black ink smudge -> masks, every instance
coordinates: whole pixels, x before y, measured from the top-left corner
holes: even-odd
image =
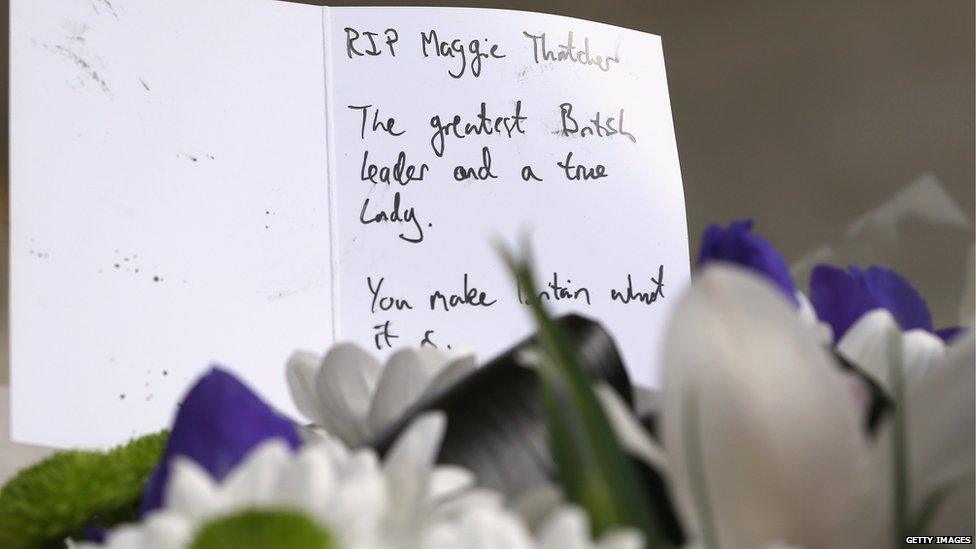
[[[77,53],[61,45],[52,46],[44,44],[43,47],[68,59],[81,69],[91,80],[98,84],[102,91],[111,95],[111,91],[106,82],[90,64]]]

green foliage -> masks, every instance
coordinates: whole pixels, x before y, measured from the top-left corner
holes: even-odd
[[[555,324],[538,299],[530,299],[532,312],[538,326],[538,336],[544,351],[543,355],[533,358],[538,367],[542,384],[543,403],[560,480],[568,496],[588,512],[595,535],[615,528],[630,527],[642,531],[647,548],[666,546],[658,520],[647,494],[642,489],[637,472],[624,453],[580,363],[577,348],[559,326]],[[522,288],[531,296],[538,296],[531,267],[527,259],[517,259],[503,249],[503,255]]]
[[[85,451],[72,451],[60,452],[22,471],[0,489],[0,547],[11,549],[34,547],[63,547],[66,536],[80,536],[82,527],[91,524],[109,526],[137,519],[140,494],[148,476],[160,457],[168,434],[164,432],[144,436],[107,452]]]
[[[329,533],[303,514],[287,511],[248,510],[215,520],[203,526],[196,535],[190,549],[218,549],[231,548],[240,549],[269,549],[276,548],[299,549],[334,549],[335,545]]]

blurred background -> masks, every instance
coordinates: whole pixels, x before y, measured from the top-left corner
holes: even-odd
[[[537,11],[595,20],[662,35],[694,258],[700,233],[708,223],[748,217],[793,262],[822,245],[844,237],[847,226],[925,174],[947,191],[937,201],[957,203],[952,234],[933,243],[927,233],[917,233],[922,249],[928,244],[959,260],[949,266],[916,260],[907,275],[935,303],[936,325],[956,324],[959,315],[952,305],[961,293],[972,301],[971,287],[946,291],[946,280],[961,287],[972,274],[958,265],[970,264],[974,194],[974,89],[976,1],[966,0],[757,1],[717,2],[698,0],[489,0],[448,2],[428,0],[401,4],[495,7]],[[0,147],[0,173],[2,177],[2,299],[0,385],[7,383],[7,146]],[[7,140],[7,42],[2,41],[3,107],[0,111],[0,131]],[[2,31],[6,37],[9,23],[7,0],[2,0]],[[328,5],[377,5],[368,2],[332,2]]]

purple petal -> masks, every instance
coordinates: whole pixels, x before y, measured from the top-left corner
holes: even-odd
[[[104,544],[107,538],[107,529],[100,525],[85,525],[82,530],[82,536],[85,540],[99,544]]]
[[[959,326],[948,327],[935,330],[935,334],[943,340],[947,344],[959,336],[968,332],[967,328]]]
[[[865,289],[879,306],[885,308],[891,313],[902,330],[923,329],[930,332],[934,330],[931,314],[924,300],[908,281],[889,268],[877,266],[871,266],[865,271],[861,271],[857,266],[849,266],[852,275]]]
[[[831,326],[835,343],[839,341],[850,327],[865,313],[880,306],[865,289],[848,271],[827,265],[814,266],[810,280],[810,301],[820,321],[827,323]]]
[[[276,413],[232,374],[215,367],[197,381],[186,396],[179,408],[160,462],[151,475],[143,492],[142,515],[161,506],[168,478],[170,462],[174,456],[181,455],[194,460],[216,479],[221,479],[246,456],[251,449],[265,440],[277,437],[283,439],[293,448],[298,448],[299,439],[295,424]]]
[[[751,232],[753,224],[752,220],[732,221],[727,228],[714,224],[709,225],[703,235],[698,262],[699,267],[713,261],[721,261],[733,263],[747,268],[765,277],[778,287],[793,304],[798,305],[795,293],[795,285],[783,258],[770,243],[760,236]]]

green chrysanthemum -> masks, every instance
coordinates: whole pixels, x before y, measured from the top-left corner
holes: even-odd
[[[0,490],[0,547],[12,549],[43,546],[61,546],[65,537],[80,535],[82,528],[90,524],[109,526],[136,519],[140,494],[147,477],[159,458],[166,439],[166,431],[139,438],[107,452],[85,451],[60,452],[22,471]]]

